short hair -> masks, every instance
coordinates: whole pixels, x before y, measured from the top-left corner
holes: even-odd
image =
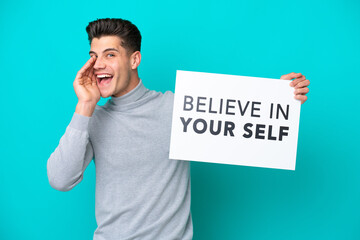
[[[129,21],[119,18],[106,18],[104,19],[98,19],[89,23],[86,29],[88,36],[89,43],[91,44],[93,38],[99,38],[103,36],[118,36],[121,42],[121,46],[125,48],[129,54],[136,51],[140,51],[141,45],[141,36],[140,32],[136,26]]]

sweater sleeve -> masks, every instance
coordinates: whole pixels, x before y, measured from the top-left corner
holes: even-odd
[[[47,165],[47,173],[49,182],[52,187],[60,191],[68,191],[75,187],[83,178],[83,173],[93,158],[93,148],[89,138],[88,127],[91,117],[87,117],[76,113],[75,112],[64,134],[61,138],[59,144],[48,160]]]

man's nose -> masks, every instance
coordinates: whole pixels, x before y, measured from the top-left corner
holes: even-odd
[[[96,61],[93,67],[95,70],[100,69],[101,69],[105,68],[105,64],[102,59],[98,57],[96,60]]]

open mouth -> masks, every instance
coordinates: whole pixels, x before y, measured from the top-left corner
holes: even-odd
[[[98,85],[101,85],[102,86],[107,84],[110,83],[113,77],[112,75],[108,74],[99,74],[98,76],[97,74],[97,79]]]

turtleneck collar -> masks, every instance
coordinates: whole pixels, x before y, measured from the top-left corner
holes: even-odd
[[[149,90],[144,86],[141,79],[140,78],[138,85],[133,89],[129,92],[122,96],[118,97],[114,97],[113,95],[106,105],[108,105],[108,107],[115,109],[121,109],[129,105],[130,104],[134,103],[144,96]]]
[[[129,92],[124,95],[117,97],[112,96],[110,100],[111,103],[115,105],[132,103],[136,101],[144,95],[147,90],[140,79],[138,85],[133,89]]]

